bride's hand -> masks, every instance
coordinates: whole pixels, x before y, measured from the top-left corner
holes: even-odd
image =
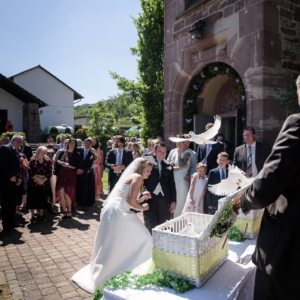
[[[146,203],[141,206],[145,209],[143,209],[144,211],[149,209],[149,204],[147,203]]]
[[[138,203],[144,202],[144,201],[148,200],[148,197],[146,196],[144,196],[142,197],[138,199],[137,198]]]

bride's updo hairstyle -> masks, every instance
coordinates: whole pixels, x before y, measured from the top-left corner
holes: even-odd
[[[143,171],[145,167],[150,166],[152,167],[152,163],[147,159],[142,159],[140,163],[139,167],[135,173],[140,174],[142,177],[143,175]],[[141,185],[140,191],[141,195],[143,192],[143,181]]]

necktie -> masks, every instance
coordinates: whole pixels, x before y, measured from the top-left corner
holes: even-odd
[[[120,150],[118,150],[117,161],[117,165],[120,165],[121,163],[121,155],[122,151]]]
[[[211,144],[207,144],[206,147],[206,153],[204,161],[205,164],[207,164],[207,158],[209,154],[211,148]]]
[[[221,172],[221,175],[222,179],[221,177],[222,180],[226,179],[225,172],[223,168]]]
[[[246,172],[248,177],[252,177],[252,150],[251,146],[248,146],[248,153],[247,166],[247,170]]]
[[[87,154],[87,150],[85,148],[84,153],[84,161],[85,159]]]
[[[156,161],[158,162],[159,172],[160,177],[161,175],[161,162],[160,161]]]

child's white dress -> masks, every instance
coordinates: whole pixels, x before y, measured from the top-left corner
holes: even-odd
[[[193,197],[193,201],[195,202],[195,206],[190,203],[190,190],[187,196],[186,202],[183,210],[182,213],[187,212],[191,212],[204,213],[203,206],[204,199],[202,199],[201,203],[199,203],[204,190],[207,185],[208,179],[209,178],[206,178],[202,179],[197,173],[193,175],[198,177],[195,185]]]

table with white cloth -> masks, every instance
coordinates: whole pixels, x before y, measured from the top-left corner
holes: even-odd
[[[256,238],[255,240],[246,240],[243,242],[239,242],[229,241],[229,256],[226,262],[199,288],[194,288],[194,289],[182,294],[176,294],[174,290],[166,287],[148,286],[137,288],[127,288],[121,289],[105,288],[102,300],[154,300],[175,300],[184,299],[188,300],[211,299],[219,299],[217,300],[227,299],[248,300],[253,299],[253,295],[254,281],[256,269],[255,265],[251,262],[251,255],[254,250],[256,242]]]

